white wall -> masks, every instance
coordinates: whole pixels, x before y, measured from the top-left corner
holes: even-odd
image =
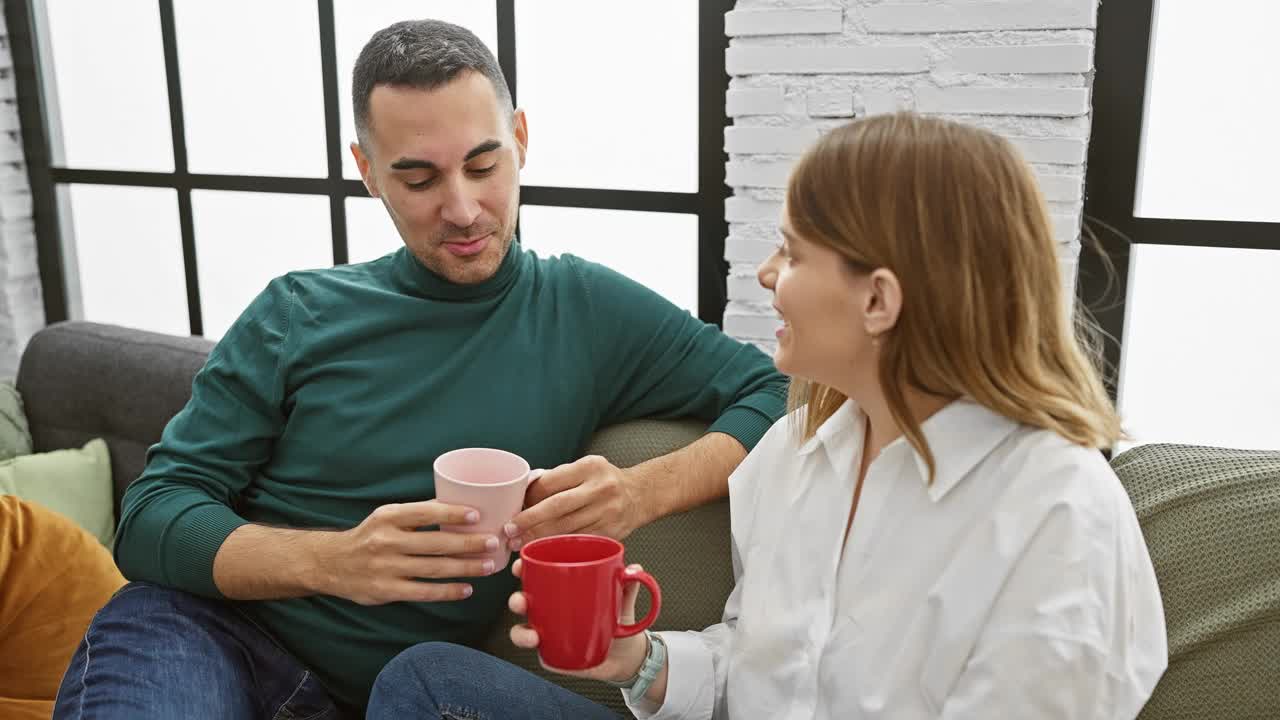
[[[726,109],[733,125],[726,129],[727,182],[734,190],[725,207],[730,229],[725,252],[731,266],[725,330],[771,350],[777,319],[755,279],[755,266],[773,250],[787,173],[799,154],[824,131],[856,117],[907,108],[986,127],[1013,139],[1035,170],[1051,206],[1069,298],[1074,292],[1087,144],[1089,133],[1096,0],[937,0],[930,2],[886,2],[879,0],[740,0],[726,18],[726,32],[731,38],[725,65],[731,77]]]
[[[44,324],[43,304],[37,268],[31,197],[24,161],[11,57],[4,19],[0,14],[0,380],[11,379],[16,373],[19,357],[31,335]]]

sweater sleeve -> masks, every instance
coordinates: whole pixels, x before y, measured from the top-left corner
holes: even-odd
[[[274,443],[284,426],[282,358],[288,335],[293,296],[284,277],[274,280],[250,305],[211,352],[205,366],[194,378],[190,402],[167,425],[159,443],[149,448],[146,466],[141,476],[129,486],[124,497],[114,552],[116,561],[126,577],[165,585],[208,597],[222,597],[213,580],[213,560],[229,533],[249,522],[235,512],[239,496],[270,457]]]
[[[589,334],[595,366],[596,396],[602,425],[608,425],[642,417],[695,417],[711,422],[710,431],[727,433],[737,439],[750,451],[769,427],[784,414],[788,381],[761,350],[728,337],[712,325],[706,324],[646,287],[604,266],[580,260],[590,306]]]

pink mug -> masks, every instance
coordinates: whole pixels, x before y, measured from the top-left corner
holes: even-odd
[[[494,560],[494,572],[506,567],[511,553],[507,546],[503,528],[522,508],[527,487],[534,474],[525,460],[519,456],[502,450],[486,448],[464,448],[445,453],[434,461],[434,471],[436,498],[443,503],[468,507],[476,510],[480,516],[478,523],[462,526],[442,525],[441,530],[451,532],[491,534],[498,538],[500,544],[497,550],[462,557]]]

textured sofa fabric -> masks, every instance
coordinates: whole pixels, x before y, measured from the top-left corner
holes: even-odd
[[[1247,451],[1182,445],[1145,445],[1119,455],[1112,464],[1135,505],[1157,574],[1165,610],[1170,654],[1169,666],[1139,720],[1280,718],[1280,452]]]

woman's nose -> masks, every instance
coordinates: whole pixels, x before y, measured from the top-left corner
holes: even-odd
[[[757,274],[757,278],[760,285],[766,289],[773,290],[776,282],[777,272],[773,265],[775,255],[771,255],[767,260],[758,267]]]

